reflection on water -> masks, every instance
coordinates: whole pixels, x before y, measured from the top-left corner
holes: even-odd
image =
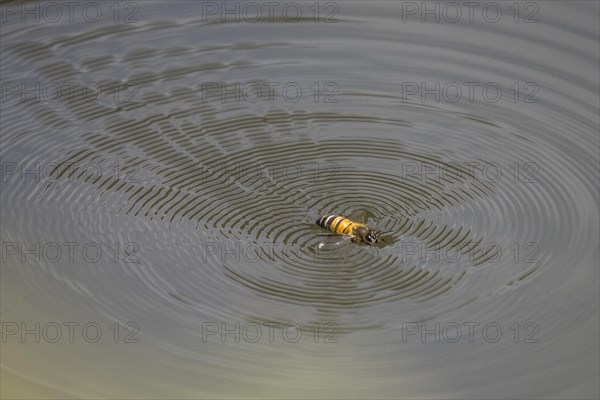
[[[250,21],[253,11],[237,3],[239,20],[219,21],[221,2],[138,2],[103,5],[104,17],[78,16],[50,24],[51,9],[28,2],[41,21],[22,19],[24,4],[3,4],[2,49],[2,395],[10,397],[209,397],[593,397],[598,395],[598,29],[598,4],[591,2],[491,3],[505,12],[494,22],[488,13],[449,22],[447,6],[440,6],[440,22],[424,17],[418,3],[284,3],[304,11],[303,17],[277,16]],[[323,232],[313,221],[329,213],[347,214],[365,209],[369,225],[384,232],[385,244],[372,248],[350,244],[322,247]]]

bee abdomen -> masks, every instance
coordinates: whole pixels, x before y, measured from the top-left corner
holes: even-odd
[[[324,216],[317,221],[317,224],[323,228],[335,233],[340,234],[349,234],[348,230],[352,224],[351,221],[343,217],[335,215],[328,215]]]
[[[337,217],[336,215],[328,215],[321,217],[317,222],[317,224],[321,227],[325,229],[330,230],[331,225],[333,222]]]

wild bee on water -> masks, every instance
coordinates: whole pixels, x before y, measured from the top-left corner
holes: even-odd
[[[325,215],[316,221],[317,225],[334,233],[335,235],[344,236],[351,239],[353,243],[363,243],[372,246],[376,245],[379,241],[380,233],[370,228],[362,222],[356,222],[346,217],[335,215]]]

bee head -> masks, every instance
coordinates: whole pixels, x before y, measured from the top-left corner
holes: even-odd
[[[370,244],[368,245],[373,245],[377,244],[379,237],[380,233],[370,229],[365,237],[365,243]]]

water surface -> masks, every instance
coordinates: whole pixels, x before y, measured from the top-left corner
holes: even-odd
[[[310,3],[296,3],[304,15],[292,23],[291,11],[252,23],[252,9],[221,22],[212,12],[221,3],[141,1],[103,7],[102,18],[91,22],[92,12],[50,23],[51,10],[38,9],[42,19],[22,21],[20,5],[4,5],[2,32],[2,279],[2,395],[6,397],[143,398],[533,398],[598,397],[598,360],[598,160],[598,3],[589,1],[518,3],[519,15],[502,1],[503,16],[497,21],[477,8],[470,23],[466,7],[456,23],[449,8],[439,22],[397,2],[318,2],[319,17]],[[369,224],[384,232],[385,242],[376,248],[330,243],[314,222],[322,214],[347,214],[363,209]],[[37,330],[40,336],[7,333],[15,327]],[[61,326],[62,336],[53,343],[55,325]],[[68,336],[70,322],[76,323],[72,343]],[[103,332],[93,343],[97,325]]]

